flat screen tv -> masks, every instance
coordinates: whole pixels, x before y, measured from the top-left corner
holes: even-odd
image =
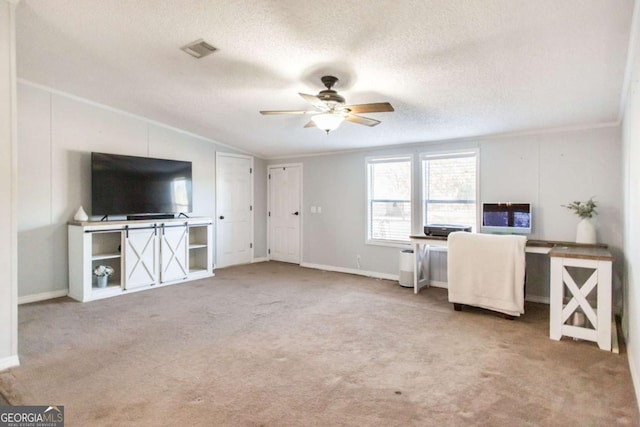
[[[483,203],[482,208],[482,233],[512,234],[530,234],[532,227],[532,212],[530,203]]]
[[[91,156],[92,196],[92,215],[125,215],[129,216],[153,214],[165,214],[188,213],[192,211],[192,162],[140,157],[93,152]]]

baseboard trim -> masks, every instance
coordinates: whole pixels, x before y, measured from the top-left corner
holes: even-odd
[[[549,297],[539,296],[534,295],[530,295],[525,298],[525,301],[539,303],[549,304],[550,302]],[[448,289],[448,282],[430,280],[429,285],[433,287]]]
[[[448,282],[430,280],[429,283],[430,286],[435,287],[441,288],[448,289]]]
[[[533,295],[529,295],[525,297],[525,301],[537,303],[541,303],[549,305],[550,301],[549,297]]]
[[[626,350],[632,381],[634,387],[636,399],[638,405],[640,408],[640,379],[638,376],[638,372],[634,363],[634,358],[629,356],[635,353],[628,345]]]
[[[369,277],[397,281],[399,280],[399,276],[391,274],[367,271],[349,268],[326,265],[311,263],[301,263],[300,267],[336,272],[359,275]],[[549,297],[530,295],[525,298],[525,301],[539,303],[550,304]],[[430,286],[441,288],[448,289],[448,282],[430,280]]]
[[[50,299],[62,297],[67,295],[69,291],[65,289],[66,290],[60,290],[47,292],[36,294],[22,296],[18,298],[18,305],[42,301]]]
[[[13,355],[15,356],[11,356],[1,359],[0,360],[0,371],[2,371],[10,368],[15,367],[20,365],[19,358],[17,355]]]
[[[300,265],[301,267],[335,272],[358,275],[363,276],[375,278],[396,281],[400,280],[398,275],[383,273],[362,270],[349,268],[326,265],[317,264],[311,263],[301,263]]]
[[[269,261],[267,257],[257,257],[252,259],[252,263],[256,263]]]

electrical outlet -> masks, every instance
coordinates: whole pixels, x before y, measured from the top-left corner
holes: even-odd
[[[317,208],[315,206],[311,206],[310,208],[310,212],[315,214],[317,212]]]
[[[357,265],[357,269],[360,270],[361,268],[361,259],[360,255],[357,255],[356,257]]]
[[[319,206],[317,208],[317,213],[320,214],[322,213],[322,208],[323,207]]]

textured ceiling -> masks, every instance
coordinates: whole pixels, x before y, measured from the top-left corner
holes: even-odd
[[[424,0],[420,1],[180,0],[21,0],[17,14],[18,77],[189,131],[264,157],[273,157],[522,131],[609,123],[618,120],[634,0]],[[322,89],[319,76],[330,73],[341,79],[336,88],[350,104],[389,101],[397,111],[367,115],[383,122],[374,129],[346,122],[327,136],[317,129],[304,129],[308,116],[261,116],[259,109],[305,109],[309,106],[296,93],[301,92],[315,94]],[[178,48],[201,37],[220,50],[198,61]]]

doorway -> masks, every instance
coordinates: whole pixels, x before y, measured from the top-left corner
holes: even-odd
[[[250,263],[253,259],[253,158],[249,156],[216,152],[216,267],[223,267],[232,265]]]
[[[286,165],[273,165],[268,167],[268,234],[268,259],[298,264],[301,264],[301,227],[303,214],[302,205],[302,164],[290,164]]]

